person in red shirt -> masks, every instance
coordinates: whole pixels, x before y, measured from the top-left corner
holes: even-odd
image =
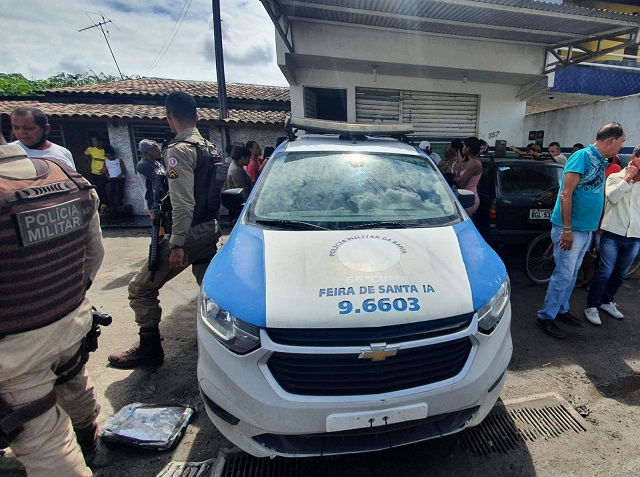
[[[256,182],[259,174],[260,160],[260,155],[262,151],[260,145],[255,141],[247,141],[246,146],[251,152],[251,157],[248,165],[244,166],[245,171],[248,173],[251,178],[253,185]]]

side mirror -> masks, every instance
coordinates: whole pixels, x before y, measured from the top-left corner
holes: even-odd
[[[469,208],[473,206],[475,202],[475,195],[473,191],[462,189],[457,189],[457,197],[459,201],[463,208]]]
[[[231,211],[240,212],[242,209],[248,197],[248,195],[243,188],[234,188],[222,192],[221,197],[222,205]]]

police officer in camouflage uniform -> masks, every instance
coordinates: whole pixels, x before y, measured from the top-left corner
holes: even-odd
[[[164,357],[159,330],[162,309],[158,298],[160,288],[190,265],[199,286],[207,267],[216,252],[216,244],[221,234],[215,215],[198,213],[201,204],[205,200],[202,182],[196,173],[198,162],[197,146],[206,148],[210,146],[196,129],[197,116],[195,99],[185,92],[174,92],[168,95],[165,104],[168,124],[177,135],[165,152],[169,193],[172,206],[172,228],[170,236],[165,236],[159,245],[159,263],[157,271],[150,272],[147,261],[129,284],[129,300],[139,327],[140,343],[128,350],[110,355],[109,361],[113,367],[126,369],[144,365],[159,365],[163,363]]]
[[[0,311],[0,448],[9,446],[24,465],[29,477],[85,477],[93,474],[84,461],[95,454],[97,438],[96,418],[99,411],[92,383],[85,369],[86,357],[84,339],[92,325],[91,307],[85,295],[103,260],[104,250],[98,214],[98,199],[92,187],[84,178],[60,161],[40,158],[30,160],[19,145],[0,145]]]

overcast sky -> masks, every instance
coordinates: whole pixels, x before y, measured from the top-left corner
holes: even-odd
[[[95,28],[81,32],[77,30],[102,21],[102,15],[113,22],[105,26],[114,55],[123,74],[174,79],[216,81],[211,0],[3,0],[0,18],[0,73],[20,73],[29,79],[43,79],[61,72],[70,73],[96,72],[118,76],[118,71],[101,31]],[[220,0],[221,11],[226,82],[239,83],[288,86],[276,63],[274,28],[260,0]]]

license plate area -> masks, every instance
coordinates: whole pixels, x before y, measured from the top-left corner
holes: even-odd
[[[428,413],[428,407],[426,403],[420,403],[412,405],[375,411],[368,411],[349,413],[338,413],[327,416],[326,421],[326,428],[327,432],[334,432],[354,429],[358,429],[384,426],[401,422],[426,418]]]
[[[551,216],[551,209],[530,209],[529,212],[529,219],[532,220],[550,220]]]

